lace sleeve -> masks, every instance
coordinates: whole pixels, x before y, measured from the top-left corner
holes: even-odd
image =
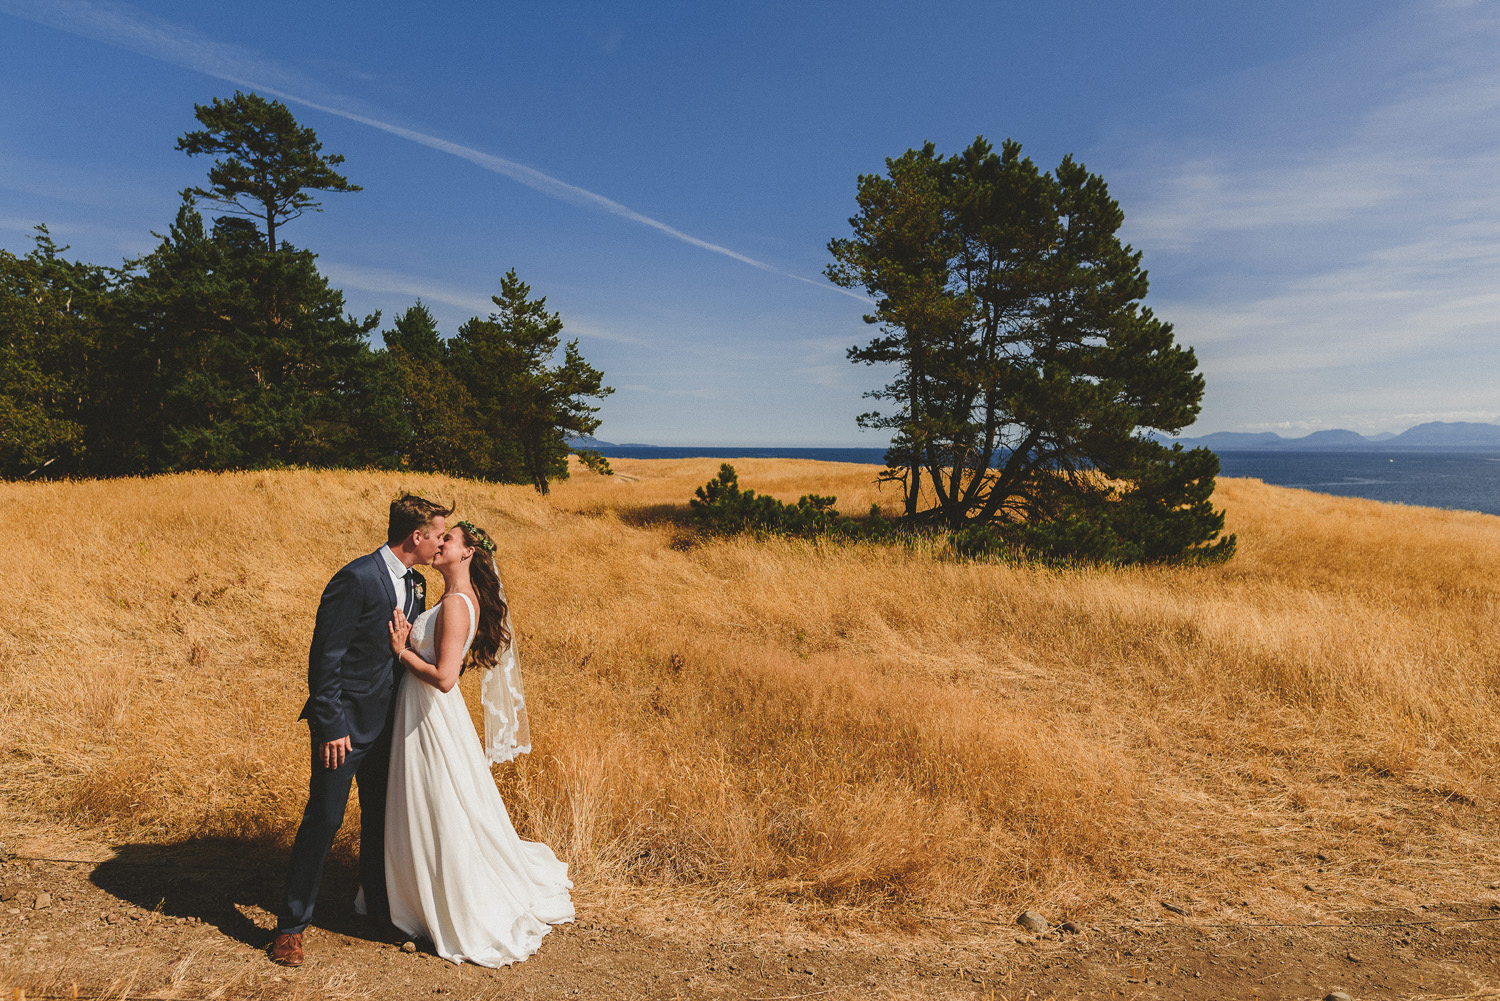
[[[507,610],[505,625],[511,640],[507,647],[497,653],[495,665],[485,671],[481,684],[480,699],[484,715],[485,750],[488,761],[492,764],[510,761],[518,755],[532,751],[529,724],[516,648],[516,635]],[[505,594],[501,584],[501,598]]]

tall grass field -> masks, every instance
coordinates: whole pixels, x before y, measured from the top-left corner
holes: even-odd
[[[0,825],[10,833],[59,828],[109,843],[225,838],[289,847],[305,798],[309,738],[296,717],[306,694],[306,654],[319,594],[334,570],[382,543],[388,502],[404,489],[449,502],[496,537],[530,703],[534,753],[493,771],[521,834],[554,845],[583,891],[705,895],[746,913],[769,906],[867,914],[1010,914],[1030,905],[1083,916],[1173,901],[1198,913],[1285,915],[1471,895],[1499,873],[1494,774],[1500,745],[1500,518],[1335,498],[1228,478],[1216,493],[1240,548],[1228,565],[1205,568],[1064,569],[955,558],[943,549],[698,536],[685,500],[717,471],[717,460],[617,460],[613,478],[579,470],[550,493],[416,474],[292,471],[0,485],[10,538],[9,607],[0,620]],[[843,511],[899,503],[868,466],[757,458],[736,462],[742,486],[791,500],[804,493],[835,494]],[[351,851],[359,815],[353,800],[339,850]],[[461,682],[473,710],[479,678]]]

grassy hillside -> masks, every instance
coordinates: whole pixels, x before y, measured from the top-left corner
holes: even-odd
[[[495,772],[519,827],[569,859],[583,888],[691,886],[751,908],[788,898],[862,907],[1005,912],[1025,903],[1077,914],[1130,906],[1157,895],[1239,917],[1451,896],[1495,878],[1493,778],[1500,741],[1500,519],[1331,498],[1231,479],[1219,487],[1240,552],[1227,566],[1203,569],[1059,570],[952,561],[939,552],[696,538],[685,522],[685,499],[718,469],[715,460],[617,461],[614,479],[580,473],[543,499],[528,489],[396,473],[279,472],[0,486],[0,504],[16,534],[10,614],[0,620],[0,824],[12,832],[61,824],[94,837],[162,842],[209,835],[290,844],[305,796],[307,731],[294,721],[305,694],[305,655],[319,592],[334,569],[382,541],[386,503],[402,488],[451,501],[497,537],[532,708],[535,753]],[[782,460],[738,461],[742,485],[790,500],[805,492],[836,494],[844,511],[878,500],[871,467]],[[479,679],[462,682],[472,708]]]

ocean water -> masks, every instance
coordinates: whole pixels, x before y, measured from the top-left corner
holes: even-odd
[[[1336,495],[1423,506],[1476,511],[1500,516],[1500,455],[1476,453],[1347,452],[1224,452],[1220,453],[1222,476],[1257,478],[1271,484]]]
[[[1222,476],[1257,478],[1274,485],[1300,488],[1329,494],[1432,507],[1468,510],[1500,515],[1500,454],[1461,453],[1227,451],[1220,454]],[[600,450],[608,457],[633,458],[794,458],[883,465],[883,448],[674,447],[611,446]]]

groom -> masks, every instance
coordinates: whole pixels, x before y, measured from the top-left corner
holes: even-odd
[[[289,860],[284,903],[269,958],[286,967],[303,963],[303,931],[311,919],[326,856],[342,822],[352,781],[358,783],[361,818],[359,870],[368,915],[377,922],[389,923],[384,870],[384,819],[396,672],[388,628],[398,607],[411,619],[425,608],[424,584],[414,565],[428,565],[440,546],[452,508],[407,493],[390,504],[387,544],[340,569],[324,590],[317,613],[308,666],[309,697],[299,718],[309,721],[312,758],[308,800]]]

